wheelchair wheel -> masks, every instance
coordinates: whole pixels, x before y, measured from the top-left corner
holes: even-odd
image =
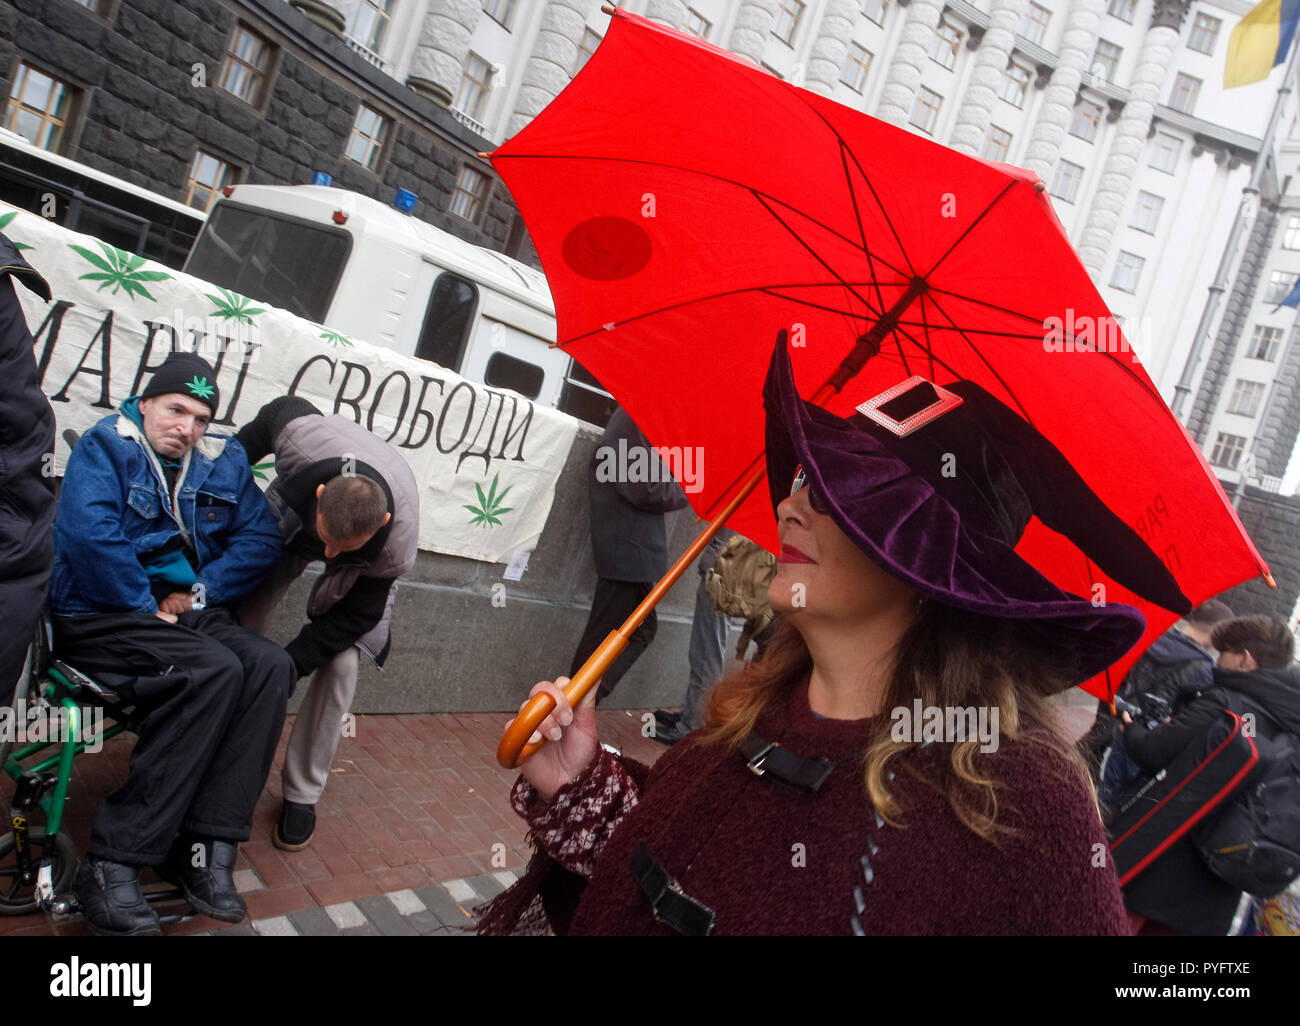
[[[0,915],[14,916],[29,914],[39,910],[34,885],[24,886],[20,879],[15,846],[15,836],[11,831],[0,838]],[[54,895],[58,896],[69,890],[73,882],[78,862],[75,846],[63,832],[51,840],[42,828],[29,829],[27,835],[33,860],[38,862],[48,855],[51,859]]]

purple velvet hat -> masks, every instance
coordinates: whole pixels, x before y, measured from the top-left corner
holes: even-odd
[[[791,493],[791,484],[799,470],[835,522],[874,562],[927,597],[968,611],[1017,621],[1072,684],[1101,673],[1136,643],[1147,626],[1142,612],[1119,602],[1100,606],[1060,588],[1014,551],[1032,515],[1068,538],[1114,580],[1157,605],[1184,614],[1192,605],[1157,555],[1095,495],[1057,448],[1020,416],[971,381],[938,388],[920,379],[888,391],[845,419],[798,397],[783,334],[773,355],[765,387],[767,472],[774,507]]]

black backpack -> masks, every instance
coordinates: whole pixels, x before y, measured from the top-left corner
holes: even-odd
[[[1195,841],[1204,862],[1220,879],[1252,895],[1267,899],[1282,893],[1300,874],[1300,740],[1266,710],[1262,712],[1279,728],[1271,740],[1259,736],[1258,723],[1256,729],[1260,760],[1257,770],[1199,831]],[[1253,713],[1262,708],[1254,703],[1247,709],[1232,695],[1229,703],[1238,714]]]

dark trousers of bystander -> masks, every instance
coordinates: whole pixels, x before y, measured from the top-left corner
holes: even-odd
[[[177,832],[236,843],[249,838],[253,809],[266,781],[283,724],[288,696],[298,674],[285,649],[239,626],[226,608],[215,607],[182,615],[176,626],[145,614],[96,614],[55,620],[56,650],[64,661],[91,676],[145,713],[130,761],[128,780],[103,801],[94,820],[89,854],[128,865],[161,865]]]
[[[649,593],[653,582],[629,582],[598,578],[587,625],[577,647],[569,675],[573,676],[608,635],[619,627]],[[598,688],[597,701],[604,700],[654,638],[657,628],[657,617],[653,610],[632,636],[625,650],[604,675]]]

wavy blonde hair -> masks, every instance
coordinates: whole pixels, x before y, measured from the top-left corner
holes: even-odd
[[[926,707],[998,707],[1001,737],[1043,746],[1057,755],[1085,786],[1096,804],[1096,792],[1082,756],[1059,732],[1048,696],[1063,689],[1067,683],[1035,650],[1033,643],[1012,621],[970,613],[928,599],[896,648],[894,666],[862,762],[864,787],[871,804],[891,825],[902,826],[904,809],[887,788],[890,766],[921,742],[893,740],[887,710],[910,707],[918,697]],[[762,658],[719,684],[712,695],[703,743],[736,746],[754,729],[765,708],[788,695],[812,671],[812,658],[797,629],[780,617]],[[943,779],[925,781],[945,793],[956,817],[971,831],[994,843],[1011,831],[997,822],[999,785],[988,762],[997,753],[981,753],[978,738],[953,743]]]

